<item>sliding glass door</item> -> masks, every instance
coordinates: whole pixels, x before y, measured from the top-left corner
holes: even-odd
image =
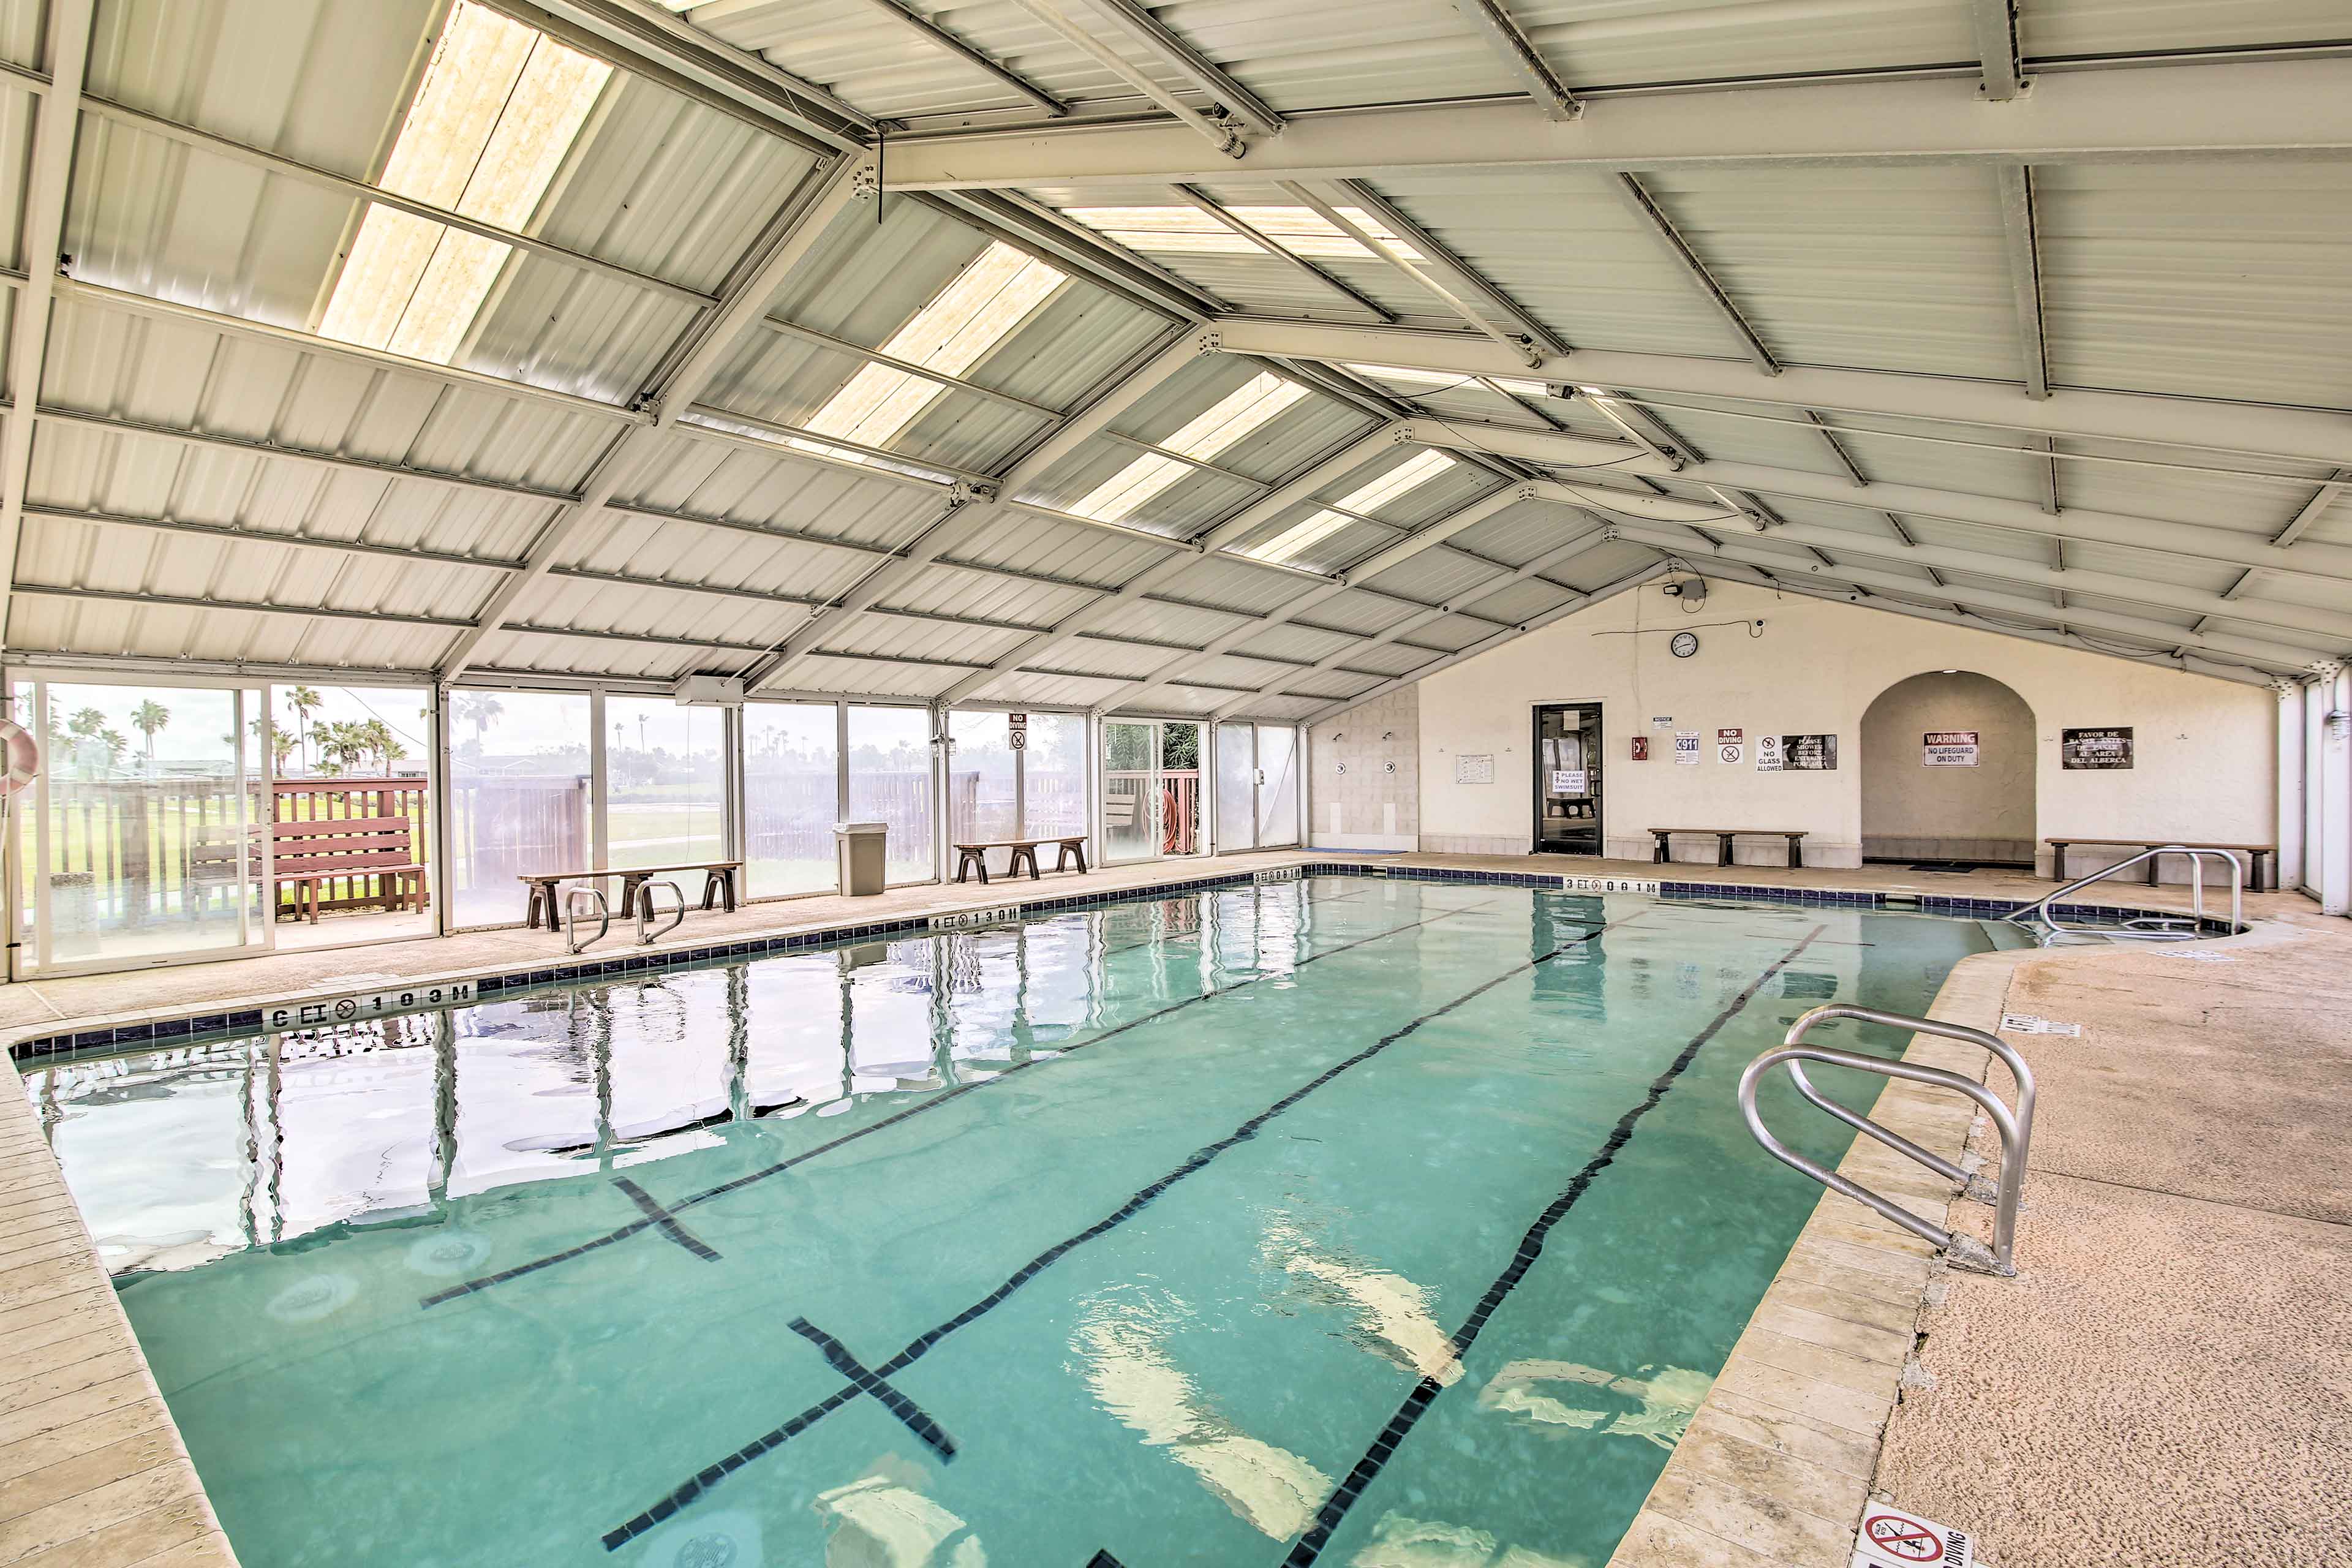
[[[1198,855],[1203,848],[1201,832],[1202,725],[1192,721],[1108,720],[1104,723],[1104,863]]]
[[[1216,733],[1216,787],[1215,847],[1219,853],[1293,846],[1299,842],[1297,731],[1290,725],[1219,724]]]
[[[35,785],[18,803],[19,899],[26,917],[18,969],[56,975],[131,968],[265,951],[271,942],[261,899],[269,880],[266,769],[263,763],[267,715],[260,689],[36,680],[19,710],[41,745],[42,766]]]

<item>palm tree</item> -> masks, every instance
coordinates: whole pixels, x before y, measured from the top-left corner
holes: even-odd
[[[87,707],[74,713],[68,723],[68,732],[79,738],[96,738],[107,728],[106,714],[93,707]]]
[[[151,698],[142,701],[132,713],[131,721],[144,738],[147,766],[152,775],[155,762],[155,737],[157,732],[167,727],[171,718],[169,710]]]
[[[404,746],[385,722],[378,718],[373,718],[357,727],[359,734],[365,740],[370,750],[380,759],[380,773],[389,776],[393,763],[407,754]]]
[[[107,750],[109,769],[117,765],[122,754],[128,748],[128,742],[119,731],[108,727],[95,737]]]
[[[323,698],[316,689],[306,685],[295,685],[287,690],[286,699],[289,708],[295,713],[305,768],[310,766],[310,737],[309,716],[314,710],[323,706]]]

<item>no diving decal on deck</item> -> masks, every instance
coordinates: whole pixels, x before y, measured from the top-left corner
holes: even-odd
[[[265,1032],[280,1032],[335,1026],[397,1013],[470,1003],[475,999],[475,984],[470,980],[354,994],[330,998],[274,1005],[262,1009]]]
[[[2082,1035],[2082,1026],[2078,1024],[2058,1022],[2030,1015],[2003,1013],[1999,1028],[2005,1032],[2075,1037]]]
[[[1963,1531],[1874,1502],[1866,1508],[1850,1568],[1917,1568],[1923,1564],[1934,1564],[1940,1568],[1970,1568],[1974,1562],[1972,1538]]]

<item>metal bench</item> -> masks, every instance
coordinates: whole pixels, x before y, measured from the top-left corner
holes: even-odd
[[[730,913],[738,907],[737,879],[743,862],[737,860],[714,860],[650,867],[587,868],[518,876],[530,889],[525,924],[527,929],[540,929],[543,920],[547,930],[562,929],[562,912],[557,891],[559,883],[618,877],[623,879],[619,907],[625,912],[637,910],[639,888],[653,879],[668,874],[703,872],[706,879],[699,908],[706,910],[718,907]]]
[[[954,882],[964,883],[969,873],[976,872],[982,886],[991,880],[984,861],[985,852],[995,847],[1009,850],[1006,876],[1017,874],[1025,863],[1033,880],[1041,877],[1036,857],[1037,847],[1050,843],[1060,847],[1055,871],[1073,870],[1083,875],[1087,869],[1085,853],[1086,834],[957,843],[953,845],[959,858]]]
[[[1727,867],[1733,864],[1733,839],[1739,836],[1780,837],[1787,841],[1787,865],[1790,869],[1802,868],[1801,847],[1806,830],[1692,828],[1653,827],[1649,830],[1656,840],[1653,863],[1663,864],[1672,863],[1670,839],[1673,835],[1712,836],[1717,839],[1717,867]]]

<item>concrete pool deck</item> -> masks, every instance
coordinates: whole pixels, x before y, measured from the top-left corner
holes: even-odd
[[[2190,962],[2176,949],[1983,954],[1952,972],[1935,1015],[1989,1028],[2005,1007],[2084,1023],[2083,1038],[2014,1038],[2042,1076],[2043,1095],[2016,1281],[1945,1273],[1923,1243],[1850,1201],[1827,1194],[1614,1560],[1621,1568],[1845,1564],[1863,1501],[1875,1485],[1900,1505],[1978,1532],[1986,1559],[2004,1568],[2079,1563],[2087,1539],[2104,1560],[2148,1564],[2315,1563],[2313,1529],[2341,1546],[2352,1458],[2352,1382],[2340,1347],[2352,1338],[2339,1281],[2352,1266],[2352,1134],[2337,1103],[2352,1066],[2352,927],[2290,892],[2247,898],[2258,932],[2214,945],[2230,963]],[[26,1100],[16,1093],[0,1111],[0,1564],[121,1568],[234,1563]],[[564,954],[554,934],[509,930],[0,986],[0,1038],[55,1035],[60,1025],[197,1011],[548,964]],[[1131,867],[1021,882],[915,887],[861,900],[823,896],[692,917],[663,946],[972,910],[1356,856],[1282,852]],[[1581,858],[1381,856],[1372,864],[1999,899],[2039,898],[2053,884],[2020,874],[1655,866]],[[1969,1136],[1968,1108],[1899,1084],[1881,1102],[1881,1119],[1948,1152]],[[1933,1212],[1947,1189],[1873,1144],[1843,1166],[1879,1190]],[[2182,1508],[2195,1498],[2194,1530],[2106,1535],[2117,1507]],[[2186,889],[2109,882],[2084,902],[2185,910]],[[1981,1052],[1921,1040],[1912,1055],[1981,1077]],[[2203,1332],[2226,1302],[2230,1334]]]

